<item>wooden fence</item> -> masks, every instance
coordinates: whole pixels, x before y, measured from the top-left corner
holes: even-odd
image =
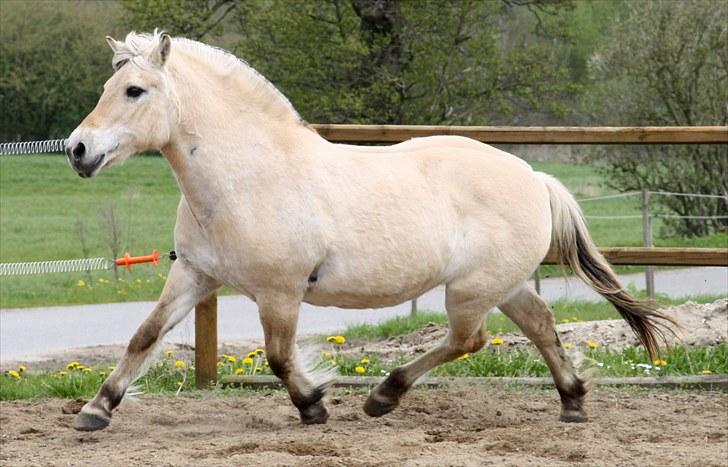
[[[312,124],[313,128],[329,141],[345,143],[395,143],[416,137],[436,135],[459,135],[494,144],[711,144],[728,143],[728,126],[676,127],[495,127],[360,125]],[[628,247],[624,248],[599,248],[610,263],[624,265],[718,266],[728,267],[728,248],[673,248]],[[205,388],[216,382],[217,368],[217,298],[213,293],[195,307],[195,361],[196,383],[198,388]],[[543,264],[555,264],[555,257],[546,257]]]

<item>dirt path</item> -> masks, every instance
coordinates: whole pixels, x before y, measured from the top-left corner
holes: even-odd
[[[0,402],[0,463],[4,466],[215,466],[224,465],[259,466],[549,466],[595,465],[686,466],[725,466],[728,458],[728,395],[722,393],[596,389],[589,397],[587,408],[593,420],[585,424],[565,424],[558,422],[558,397],[554,390],[454,387],[435,390],[414,390],[395,413],[380,419],[368,419],[361,410],[365,394],[334,391],[328,401],[333,415],[326,426],[301,426],[287,396],[279,391],[223,396],[209,395],[207,399],[148,397],[123,403],[107,431],[89,434],[75,433],[69,426],[73,416],[60,412],[66,401],[59,400]]]

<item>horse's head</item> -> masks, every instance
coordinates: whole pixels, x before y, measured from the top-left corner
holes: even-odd
[[[165,67],[172,46],[169,35],[156,33],[152,39],[121,42],[107,36],[107,41],[114,52],[113,65],[116,73],[105,83],[103,93],[94,109],[71,134],[67,141],[66,152],[70,165],[82,177],[91,177],[97,174],[103,167],[124,161],[134,154],[146,150],[159,150],[169,142],[177,117],[177,106],[172,85]]]

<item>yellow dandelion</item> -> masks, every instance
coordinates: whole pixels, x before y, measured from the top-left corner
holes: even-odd
[[[568,319],[562,319],[562,323],[567,324],[571,321]]]
[[[255,372],[258,373],[258,372],[262,372],[262,368],[258,367],[256,369],[255,367]]]
[[[20,379],[21,377],[19,373],[15,370],[9,370],[7,373],[7,375],[11,377],[16,379]]]
[[[238,359],[234,356],[231,355],[227,356],[227,361],[230,363],[235,363],[237,360]]]
[[[335,366],[337,363],[338,362],[334,359],[331,359],[329,363],[333,366]]]
[[[466,353],[462,355],[457,358],[459,360],[465,360],[469,358],[469,355],[470,354]]]
[[[178,387],[182,387],[184,383],[184,381],[178,381],[177,384]]]
[[[323,357],[327,357],[331,356],[331,352],[326,351],[322,351],[322,355]]]
[[[491,339],[491,345],[501,345],[505,342],[502,338],[498,337],[494,337],[496,338]]]
[[[364,358],[360,360],[360,363],[364,365],[369,364],[370,362],[370,360],[368,358]]]
[[[72,361],[67,365],[67,369],[73,370],[74,369],[78,368],[80,365],[81,364],[77,361]]]
[[[185,367],[185,362],[181,360],[177,360],[174,365],[178,368],[182,368]]]
[[[220,368],[225,366],[225,363],[221,361],[218,361],[216,366]]]
[[[172,357],[174,353],[173,350],[166,350],[165,353],[166,357]]]
[[[667,365],[667,361],[663,359],[657,359],[653,361],[653,364],[656,366],[665,366]]]
[[[246,365],[253,365],[254,361],[253,358],[249,357],[245,357],[247,358],[243,359],[243,364]]]
[[[596,342],[589,340],[587,342],[586,340],[586,344],[589,348],[593,349],[595,349],[599,346],[598,345]]]
[[[107,373],[103,371],[99,371],[99,375],[102,377],[105,377]]]
[[[262,355],[264,352],[265,351],[261,348],[257,348],[256,347],[255,352],[258,355]]]
[[[27,366],[23,365],[20,365],[18,369],[19,372],[22,373],[26,371],[27,371]]]
[[[252,351],[247,354],[247,357],[251,358],[257,356],[256,352],[254,351]]]
[[[86,286],[86,282],[82,279],[80,279],[76,282],[76,286],[79,288],[82,288]]]
[[[362,366],[358,366],[355,368],[355,372],[358,374],[362,374],[366,372],[366,369]]]
[[[346,341],[345,337],[341,335],[338,335],[334,336],[328,336],[327,338],[327,342],[332,343],[338,345],[343,345]]]
[[[66,375],[68,373],[65,371],[59,371],[58,375],[62,377]]]
[[[107,368],[109,372],[113,372],[115,370],[115,366],[108,366],[108,368]]]
[[[571,343],[567,343],[563,344],[563,346],[565,349],[570,349],[572,346],[572,344]]]
[[[712,374],[712,371],[709,369],[706,368],[698,372],[702,375],[707,375]]]
[[[579,321],[579,319],[577,317],[573,316],[571,318],[572,321]]]
[[[237,375],[245,374],[243,373],[245,372],[243,368],[236,368],[234,372]]]
[[[85,367],[81,370],[84,372],[92,372],[93,370],[93,369],[89,367]]]

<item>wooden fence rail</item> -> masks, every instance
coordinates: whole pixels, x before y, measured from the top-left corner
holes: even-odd
[[[316,124],[310,126],[329,141],[345,143],[361,142],[378,143],[391,143],[404,141],[416,137],[438,135],[456,135],[469,137],[487,143],[514,144],[705,144],[728,143],[728,126],[662,127],[510,127],[488,126],[448,126],[380,125]]]
[[[455,135],[466,136],[486,143],[505,144],[705,144],[728,143],[728,126],[676,127],[476,127],[454,126],[366,125],[315,124],[310,125],[325,138],[333,142],[391,143],[404,141],[415,137],[437,135]],[[610,263],[622,265],[720,266],[728,266],[728,248],[665,248],[632,247],[628,248],[599,248]],[[196,343],[195,373],[197,387],[208,387],[216,382],[217,368],[217,297],[214,293],[197,305],[195,313]],[[547,257],[543,264],[556,264],[555,258]]]

